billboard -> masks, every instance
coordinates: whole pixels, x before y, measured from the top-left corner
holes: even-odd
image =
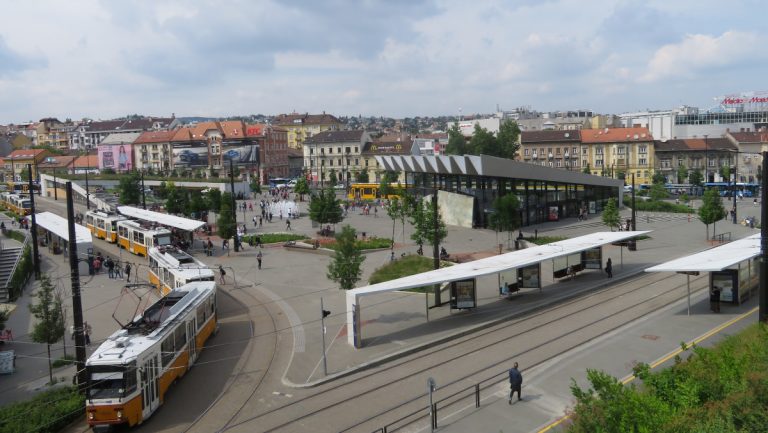
[[[476,307],[476,279],[466,279],[468,280],[455,281],[451,283],[451,295],[450,308],[455,309],[468,309]]]
[[[196,146],[194,147],[174,147],[173,152],[173,162],[175,167],[183,166],[194,167],[209,166],[208,146]],[[259,161],[259,146],[254,144],[246,146],[224,146],[222,150],[222,165],[228,165],[230,160],[236,165],[258,165]]]
[[[133,158],[133,147],[129,144],[110,144],[106,145],[98,145],[98,165],[100,170],[111,169],[117,172],[127,172],[134,169]]]

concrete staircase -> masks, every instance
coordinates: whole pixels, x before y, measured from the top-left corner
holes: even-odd
[[[0,302],[9,302],[9,297],[8,284],[10,283],[11,273],[16,266],[21,257],[23,249],[19,247],[4,248],[0,252]]]

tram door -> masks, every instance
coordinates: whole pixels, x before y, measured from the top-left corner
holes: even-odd
[[[195,362],[197,354],[196,341],[196,319],[194,318],[187,323],[187,334],[189,341],[188,345],[189,357],[189,367]]]
[[[158,385],[159,367],[160,369],[159,357],[153,356],[145,361],[141,372],[142,384],[142,418],[145,419],[149,417],[159,405],[158,392],[159,392]]]

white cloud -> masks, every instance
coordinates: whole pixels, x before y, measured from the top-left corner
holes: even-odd
[[[668,78],[681,77],[694,77],[702,73],[706,73],[707,69],[731,66],[737,67],[745,61],[752,60],[757,56],[765,58],[765,54],[759,54],[755,47],[761,46],[765,38],[753,32],[728,31],[717,37],[703,34],[697,34],[687,35],[680,43],[664,45],[656,51],[648,64],[646,72],[640,77],[640,81],[647,82],[654,82]]]

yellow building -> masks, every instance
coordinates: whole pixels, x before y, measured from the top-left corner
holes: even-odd
[[[625,180],[630,183],[631,174],[634,174],[636,183],[641,184],[645,183],[650,184],[652,180],[654,163],[654,152],[653,139],[648,129],[643,127],[637,128],[617,128],[587,129],[581,131],[581,137],[582,145],[588,149],[588,156],[587,160],[591,174],[619,178],[622,174],[626,175]]]
[[[288,148],[302,149],[306,140],[319,133],[325,131],[338,131],[341,127],[341,122],[335,116],[327,114],[314,115],[293,113],[278,116],[275,120],[275,125],[288,130]]]

